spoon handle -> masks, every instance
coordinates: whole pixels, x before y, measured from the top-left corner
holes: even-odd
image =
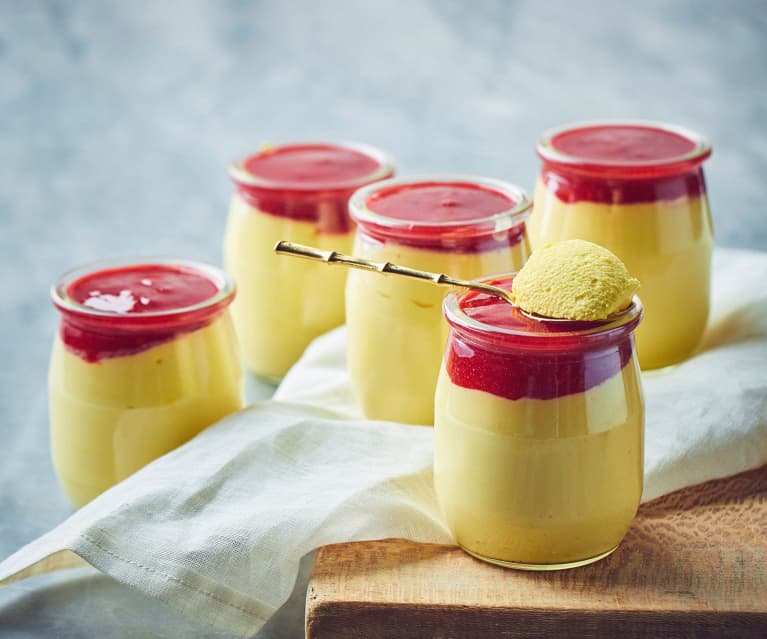
[[[459,279],[442,273],[436,273],[419,270],[389,262],[378,262],[353,256],[346,255],[333,250],[323,250],[282,240],[278,242],[274,249],[276,253],[318,261],[328,264],[337,264],[353,268],[381,273],[398,275],[431,282],[437,285],[462,287],[482,291],[502,298],[511,303],[508,291],[501,288],[479,282]]]

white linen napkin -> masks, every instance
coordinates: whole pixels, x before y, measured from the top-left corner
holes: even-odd
[[[301,556],[318,546],[334,542],[395,537],[431,542],[450,541],[438,513],[431,479],[432,429],[363,420],[352,399],[345,369],[345,330],[341,328],[316,340],[282,383],[273,401],[259,402],[209,428],[187,444],[142,469],[0,564],[0,584],[58,569],[89,564],[186,614],[243,636],[253,635],[289,596],[295,581]],[[700,482],[767,464],[767,253],[718,249],[715,253],[712,318],[700,354],[675,368],[643,376],[647,410],[644,500]]]

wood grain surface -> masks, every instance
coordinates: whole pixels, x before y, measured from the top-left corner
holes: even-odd
[[[396,539],[325,546],[317,552],[307,597],[306,636],[312,639],[359,637],[474,637],[587,637],[708,637],[767,638],[767,467],[678,491],[643,505],[625,540],[612,556],[589,566],[557,572],[535,573],[505,569],[480,562],[453,546],[417,543]]]

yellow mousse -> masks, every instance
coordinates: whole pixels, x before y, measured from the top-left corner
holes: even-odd
[[[463,388],[453,383],[445,369],[440,375],[436,395],[434,480],[440,506],[458,545],[484,559],[504,563],[553,568],[601,556],[615,548],[628,530],[640,500],[643,483],[643,431],[644,411],[639,370],[635,358],[620,373],[584,392],[547,399],[525,398],[511,400],[480,390]]]
[[[612,253],[601,246],[582,240],[570,240],[545,245],[535,251],[514,279],[512,286],[512,295],[516,304],[525,311],[546,317],[586,321],[606,319],[610,315],[628,306],[639,285],[639,281],[630,275],[624,264]]]
[[[434,424],[434,393],[447,334],[447,326],[441,313],[444,290],[429,283],[408,278],[355,271],[349,271],[346,293],[346,309],[348,337],[348,364],[353,391],[366,416],[370,418],[426,425]],[[376,261],[389,261],[422,270],[449,273],[457,278],[472,279],[487,273],[507,272],[519,269],[530,254],[528,240],[524,238],[512,247],[480,252],[463,253],[408,247],[394,243],[376,243],[356,240],[354,254]]]
[[[282,239],[326,249],[332,249],[347,253],[351,251],[354,236],[353,229],[345,233],[320,233],[315,222],[292,219],[264,213],[248,205],[237,193],[232,200],[224,247],[225,267],[237,282],[238,294],[231,307],[237,333],[244,359],[249,369],[260,376],[275,380],[282,378],[301,355],[312,339],[329,330],[344,323],[344,291],[346,271],[307,261],[281,258],[274,253],[274,245]]]
[[[575,238],[591,241],[611,250],[641,282],[641,297],[646,314],[636,334],[638,356],[643,369],[659,368],[679,362],[692,354],[701,339],[708,317],[710,288],[710,268],[713,234],[707,196],[685,196],[674,199],[643,203],[613,204],[585,201],[566,203],[547,191],[543,182],[539,180],[534,199],[534,207],[529,226],[531,242],[534,250],[548,243]]]
[[[54,343],[49,374],[49,391],[52,457],[60,483],[73,503],[79,507],[158,457],[181,445],[206,427],[243,406],[242,370],[236,350],[232,325],[227,313],[203,328],[186,333],[142,352],[90,362],[69,351],[58,336]]]

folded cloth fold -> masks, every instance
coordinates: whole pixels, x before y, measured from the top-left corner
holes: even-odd
[[[206,430],[190,442],[139,471],[0,564],[0,583],[87,563],[184,613],[246,637],[256,632],[291,593],[301,557],[315,547],[336,542],[393,537],[432,542],[450,541],[441,521],[431,484],[432,429],[364,420],[353,402],[345,369],[345,331],[342,327],[316,340],[284,380],[272,401],[258,402]],[[767,253],[718,249],[715,253],[712,318],[700,352],[682,365],[643,376],[647,407],[644,501],[699,482],[755,468],[767,461]]]

